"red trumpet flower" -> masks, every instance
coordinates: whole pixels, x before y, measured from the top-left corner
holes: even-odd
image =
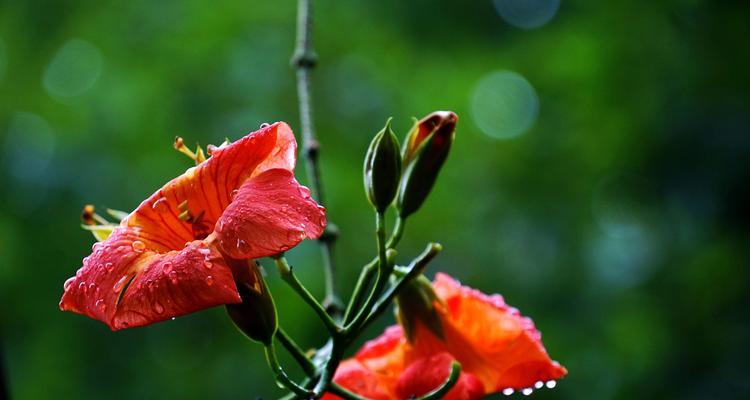
[[[461,364],[462,372],[456,384],[445,397],[454,400],[469,400],[478,399],[487,394],[502,392],[506,394],[521,390],[525,395],[543,386],[553,387],[556,380],[567,374],[566,369],[550,359],[541,341],[541,335],[529,318],[522,317],[516,309],[506,305],[500,295],[488,296],[474,289],[462,286],[449,276],[439,273],[432,285],[441,304],[436,303],[443,334],[439,337],[419,321],[415,321],[413,340],[409,342],[400,326],[389,327],[383,335],[365,344],[355,357],[344,361],[335,376],[334,381],[351,391],[366,397],[376,399],[405,399],[426,394],[440,386],[448,376],[451,362],[455,360]]]
[[[245,260],[273,255],[290,249],[306,238],[318,238],[325,228],[325,210],[312,199],[308,189],[298,184],[293,175],[296,155],[296,142],[289,125],[279,122],[256,131],[231,144],[219,147],[209,146],[210,157],[171,181],[143,202],[117,226],[105,240],[93,246],[93,254],[83,259],[83,265],[74,276],[65,282],[60,308],[86,315],[104,322],[113,330],[145,325],[218,305],[242,302],[235,281],[245,282],[256,278]]]

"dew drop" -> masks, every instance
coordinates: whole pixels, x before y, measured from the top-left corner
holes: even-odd
[[[531,388],[523,388],[521,392],[524,396],[528,396],[532,394],[533,393],[533,389]]]
[[[142,241],[138,240],[132,242],[131,246],[134,251],[139,253],[144,251],[146,247],[144,243]]]
[[[199,251],[198,252],[203,255],[206,256],[210,255],[211,252],[210,249],[206,248],[201,248],[197,250]]]
[[[76,271],[76,277],[81,277],[83,273],[83,269],[82,267],[80,268]]]
[[[238,193],[238,190],[236,189],[235,189],[230,192],[230,200],[232,200],[232,202]]]
[[[204,267],[207,269],[211,269],[213,266],[212,262],[207,260],[204,263]]]
[[[537,381],[534,385],[534,386],[536,389],[540,389],[544,386],[544,382],[540,381]]]
[[[153,304],[153,310],[158,314],[162,314],[164,311],[164,307],[159,303],[157,302]]]
[[[171,280],[172,284],[178,284],[178,276],[177,271],[174,271],[174,270],[169,273],[170,282]]]
[[[237,241],[236,246],[237,250],[243,253],[246,252],[250,249],[250,246],[243,240],[238,238]]]
[[[173,268],[172,263],[170,262],[166,262],[164,263],[163,264],[164,272],[165,274],[169,274],[172,272]]]
[[[546,382],[546,387],[550,389],[551,389],[555,388],[557,383],[553,380],[551,380]]]
[[[88,285],[88,289],[92,291],[96,289],[96,284],[92,282]]]
[[[502,391],[502,392],[504,395],[509,396],[513,394],[514,393],[514,389],[511,388],[507,388]]]
[[[268,123],[263,123],[260,125],[260,129],[263,129],[268,127],[271,125]]]
[[[102,311],[105,311],[106,309],[106,305],[104,300],[102,299],[100,299],[95,302],[95,306]]]
[[[74,280],[75,282],[76,277],[70,277],[72,278],[68,278],[64,283],[64,290],[67,291],[69,290],[73,282]]]
[[[213,276],[209,275],[205,278],[205,281],[208,286],[212,286],[214,284],[214,280]]]
[[[130,276],[127,275],[123,276],[117,281],[113,287],[113,291],[116,293],[120,293],[123,289],[125,285],[129,278],[129,277]]]
[[[82,282],[79,283],[78,288],[80,290],[84,292],[85,293],[87,288],[86,285],[86,283],[82,281]]]
[[[114,268],[114,267],[113,263],[109,262],[108,262],[104,264],[104,268],[105,268],[107,272],[112,272]]]
[[[171,321],[174,321],[176,318],[177,317],[171,317]]]
[[[99,242],[97,242],[92,245],[92,251],[96,251],[103,245]]]

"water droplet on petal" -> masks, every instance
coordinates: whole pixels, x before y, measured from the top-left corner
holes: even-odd
[[[164,262],[163,266],[164,272],[165,274],[169,274],[172,272],[173,268],[172,263],[170,262]]]
[[[138,240],[132,242],[131,246],[134,251],[139,253],[144,251],[146,247],[144,243],[142,241]]]
[[[524,396],[528,396],[532,394],[533,393],[533,389],[531,388],[525,388],[521,391]]]
[[[70,277],[72,278],[68,278],[64,283],[64,290],[67,291],[71,288],[70,287],[74,281],[75,281],[76,277]]]
[[[212,286],[214,284],[214,280],[213,276],[209,275],[205,278],[205,281],[208,286]]]
[[[79,268],[76,272],[76,277],[81,277],[83,273],[83,267]]]
[[[174,270],[169,273],[169,277],[171,282],[176,285],[178,282],[178,276],[177,271],[174,271]]]
[[[555,388],[556,386],[556,381],[552,380],[546,382],[546,387],[550,389]]]
[[[268,123],[263,123],[260,125],[260,129],[263,129],[268,127],[271,125]]]
[[[232,200],[233,201],[235,197],[238,193],[238,191],[239,190],[235,189],[230,192],[230,200]]]
[[[502,392],[504,395],[509,396],[513,394],[514,393],[514,389],[511,388],[507,388],[502,391]]]
[[[130,276],[127,275],[123,276],[117,281],[113,287],[113,291],[116,293],[120,293],[123,289],[129,278],[129,277]]]
[[[164,308],[160,303],[156,302],[153,305],[153,309],[157,314],[161,314],[164,312]]]
[[[84,292],[85,293],[87,288],[86,285],[86,283],[82,281],[82,282],[79,283],[78,288],[80,290]]]
[[[247,252],[250,248],[250,246],[243,240],[238,238],[236,244],[237,250],[243,253]]]
[[[207,260],[204,263],[204,267],[207,269],[211,269],[213,266],[212,262],[211,262]]]
[[[92,282],[88,285],[88,289],[92,291],[96,289],[96,284]]]
[[[114,267],[113,263],[109,262],[108,262],[104,264],[104,268],[105,268],[107,272],[112,272],[114,268]]]
[[[174,321],[176,318],[177,317],[171,317],[171,321]]]
[[[97,242],[92,245],[92,251],[95,251],[99,249],[100,246],[101,248],[101,243],[99,242]]]
[[[106,309],[106,305],[103,299],[100,299],[95,302],[95,306],[101,310],[101,311],[105,311]]]

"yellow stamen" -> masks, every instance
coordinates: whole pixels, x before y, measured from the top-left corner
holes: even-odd
[[[96,213],[95,212],[95,207],[90,204],[86,204],[83,209],[81,216],[82,222],[86,225],[107,225],[111,223]]]
[[[179,214],[178,218],[181,220],[188,222],[192,219],[192,216],[189,210],[186,210]]]
[[[194,152],[185,145],[184,140],[180,137],[176,135],[174,143],[174,148],[180,152],[184,154],[194,161],[196,165],[197,165],[206,160],[205,154],[203,150],[200,145],[197,145],[196,151]]]

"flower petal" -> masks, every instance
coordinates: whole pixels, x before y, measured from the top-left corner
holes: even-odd
[[[529,318],[521,316],[518,310],[507,305],[500,295],[488,296],[474,289],[462,286],[452,278],[439,272],[433,284],[437,294],[446,304],[443,321],[445,330],[445,341],[438,339],[423,327],[417,333],[414,346],[418,354],[433,354],[440,351],[447,351],[461,363],[464,371],[471,373],[481,380],[487,392],[497,392],[507,388],[520,389],[533,387],[536,382],[554,380],[563,377],[567,372],[565,368],[550,359],[541,341],[541,335]]]
[[[389,400],[391,398],[382,386],[376,374],[371,371],[356,359],[350,359],[342,361],[334,376],[333,381],[352,392],[369,399],[376,400]],[[328,393],[321,398],[326,400],[337,399],[341,397]]]
[[[261,174],[267,170],[279,168],[292,171],[295,164],[296,143],[290,127],[283,122],[279,122],[251,133],[225,147],[212,149],[210,158],[169,182],[142,203],[121,224],[139,229],[139,237],[150,249],[162,252],[181,249],[185,243],[197,239],[202,239],[211,233],[217,220],[232,200],[232,194],[248,179]],[[180,219],[180,214],[189,210],[190,220]]]
[[[128,227],[117,227],[106,241],[94,245],[94,253],[83,260],[83,267],[64,284],[65,291],[60,303],[60,309],[81,313],[104,322],[114,330],[144,325],[182,315],[201,309],[223,304],[240,302],[240,298],[230,269],[225,263],[219,252],[199,241],[191,241],[182,249],[160,253],[148,249],[136,230]]]
[[[310,192],[306,187],[299,185],[290,171],[285,169],[272,169],[262,173],[247,181],[236,193],[233,201],[226,209],[216,225],[216,236],[223,252],[234,258],[243,259],[270,256],[290,249],[306,238],[316,238],[321,235],[325,226],[325,209],[317,204],[310,196]]]
[[[450,354],[444,352],[412,361],[402,373],[395,387],[395,392],[398,398],[407,399],[422,396],[440,387],[447,379],[450,373],[451,365],[454,360]],[[480,400],[485,393],[482,384],[477,378],[470,374],[462,371],[457,381],[450,391],[443,398],[447,400]]]

